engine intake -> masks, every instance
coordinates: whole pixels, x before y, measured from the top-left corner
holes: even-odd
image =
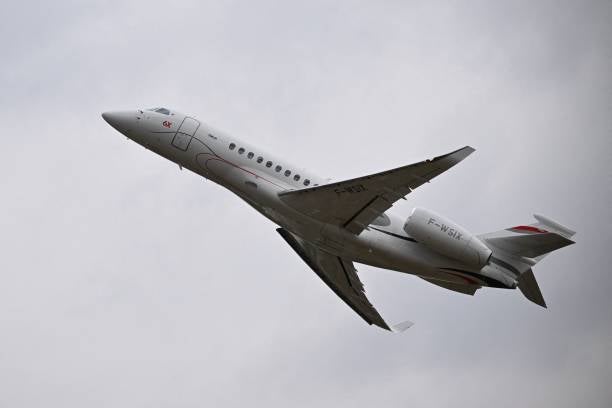
[[[415,207],[405,223],[403,229],[408,234],[431,249],[441,254],[457,260],[468,265],[480,268],[484,267],[488,262],[492,252],[482,241],[462,227],[455,223],[431,211]]]

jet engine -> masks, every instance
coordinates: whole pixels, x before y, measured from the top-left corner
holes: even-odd
[[[449,257],[471,266],[482,268],[487,264],[492,252],[482,241],[462,227],[429,210],[419,208],[415,208],[405,223],[403,228],[405,232],[418,241],[422,243],[438,253]]]

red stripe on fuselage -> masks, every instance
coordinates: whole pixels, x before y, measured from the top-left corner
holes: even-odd
[[[477,285],[481,285],[480,283],[473,279],[461,274],[457,273],[449,272],[445,272],[453,276],[461,278],[465,280],[468,284]]]
[[[263,180],[283,190],[287,190],[287,188],[279,185],[258,174],[246,169],[219,156],[208,153],[202,153],[211,156],[211,158],[207,160],[215,160],[220,161],[224,163],[226,163],[236,168],[254,176],[255,177]]]

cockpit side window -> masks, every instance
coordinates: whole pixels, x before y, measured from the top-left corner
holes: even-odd
[[[170,115],[171,114],[170,110],[167,109],[162,107],[157,107],[159,108],[152,108],[147,110],[152,111],[166,115]]]

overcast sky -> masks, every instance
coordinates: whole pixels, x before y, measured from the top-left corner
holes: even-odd
[[[164,1],[22,1],[3,4],[0,111],[3,139],[0,162],[0,407],[176,407],[309,406],[609,407],[612,403],[612,211],[612,4],[608,2],[424,2],[356,1]],[[328,289],[276,233],[274,225],[224,189],[153,154],[118,134],[100,118],[101,111],[165,106],[185,112],[323,176],[340,180],[415,162],[471,144],[477,152],[391,209],[403,216],[414,206],[431,207],[478,234],[532,221],[532,213],[542,213],[578,231],[575,244],[548,257],[534,269],[549,309],[531,304],[518,291],[483,289],[473,297],[450,292],[408,275],[357,265],[370,298],[390,323],[410,319],[417,324],[399,336],[367,325]]]

